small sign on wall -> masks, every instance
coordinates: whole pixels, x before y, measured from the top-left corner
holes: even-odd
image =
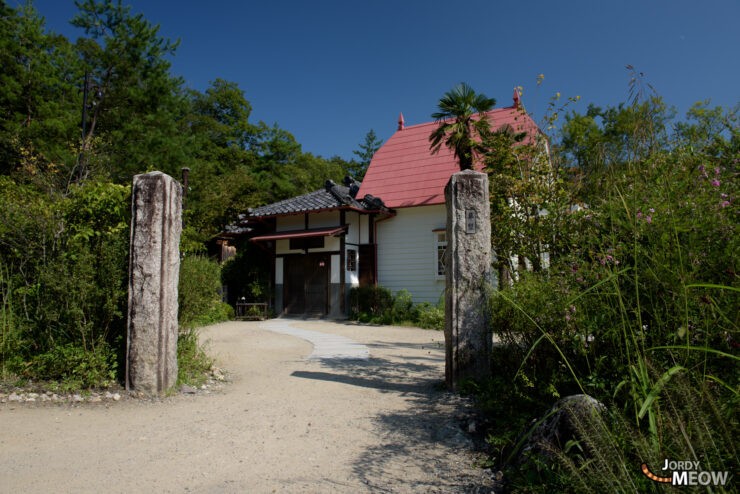
[[[466,223],[465,234],[474,234],[476,231],[476,215],[475,210],[466,210]]]

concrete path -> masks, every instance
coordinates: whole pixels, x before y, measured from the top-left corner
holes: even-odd
[[[443,333],[411,328],[284,320],[262,322],[231,322],[204,328],[202,336],[208,338],[218,366],[227,370],[232,381],[220,393],[172,396],[156,402],[125,398],[118,402],[80,405],[0,404],[0,492],[125,493],[469,493],[492,491],[484,470],[471,467],[470,441],[460,426],[467,430],[467,405],[460,397],[440,390],[444,375]],[[365,355],[361,358],[321,358],[328,355]]]
[[[325,333],[297,328],[297,323],[284,319],[276,319],[262,324],[262,328],[278,333],[294,336],[298,337],[310,342],[313,346],[313,351],[307,358],[311,360],[318,359],[336,359],[365,360],[369,358],[370,354],[369,349],[364,345],[344,336],[329,333]]]

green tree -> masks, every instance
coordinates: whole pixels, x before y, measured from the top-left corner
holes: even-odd
[[[72,46],[64,37],[45,31],[44,20],[30,2],[13,10],[0,1],[0,173],[7,174],[18,168],[23,149],[36,154],[38,167],[34,172],[47,178],[50,167],[62,171],[76,160],[76,144],[79,140],[79,112],[81,101],[76,86],[80,72],[79,64]]]
[[[107,162],[111,173],[117,180],[128,181],[133,174],[155,168],[173,175],[183,166],[191,163],[193,136],[184,126],[188,103],[182,79],[170,74],[170,63],[165,57],[174,55],[179,43],[158,36],[159,26],[150,24],[141,14],[134,15],[119,1],[77,0],[79,12],[71,22],[75,26],[83,29],[88,37],[79,39],[76,46],[85,68],[91,71],[94,83],[101,96],[89,115],[89,123],[84,142],[86,149],[92,144],[91,137],[97,135],[102,137],[96,152]]]
[[[186,119],[186,128],[191,132],[194,145],[193,160],[191,165],[190,188],[188,200],[186,237],[194,237],[196,243],[202,243],[221,231],[225,225],[233,221],[237,214],[259,203],[263,197],[254,174],[257,167],[258,155],[250,149],[250,143],[256,139],[259,129],[248,121],[252,108],[237,83],[216,79],[204,93],[190,91],[190,111]]]
[[[541,137],[514,133],[509,126],[487,135],[481,145],[485,150],[483,160],[489,179],[491,211],[491,236],[501,288],[507,286],[505,273],[512,273],[520,269],[513,260],[526,261],[534,271],[539,271],[553,260],[561,256],[568,248],[573,226],[570,208],[572,204],[571,189],[565,179],[563,169],[553,165]]]
[[[490,131],[490,125],[484,113],[492,109],[495,104],[495,99],[487,97],[483,94],[477,94],[467,83],[460,83],[442,97],[438,103],[439,111],[432,114],[432,118],[436,119],[439,125],[431,134],[429,138],[431,151],[436,154],[444,143],[450,149],[454,151],[454,155],[458,160],[461,170],[472,169],[475,158],[480,149],[479,144],[475,141],[475,136],[482,137]]]
[[[354,161],[350,162],[352,175],[356,180],[361,181],[365,174],[374,154],[379,150],[383,143],[382,140],[378,139],[374,129],[370,129],[368,133],[366,134],[364,142],[359,144],[359,149],[352,151],[359,159],[358,163]]]

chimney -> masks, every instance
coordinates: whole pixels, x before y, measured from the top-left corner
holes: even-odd
[[[514,92],[513,99],[514,104],[513,107],[517,109],[519,108],[520,104],[520,97],[519,92],[517,88],[514,88]]]
[[[404,119],[402,113],[400,113],[398,122],[398,126],[397,130],[399,130],[399,131],[404,129]]]

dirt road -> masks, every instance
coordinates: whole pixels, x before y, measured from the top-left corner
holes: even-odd
[[[264,329],[264,322],[229,322],[204,329],[219,366],[227,370],[232,381],[221,392],[208,395],[177,395],[158,402],[127,399],[106,406],[98,404],[68,405],[0,404],[0,492],[232,492],[237,493],[484,492],[483,470],[471,468],[472,459],[455,418],[465,407],[456,396],[437,390],[444,374],[442,332],[398,327],[375,327],[319,321],[289,321],[294,328],[347,337],[367,347],[371,356],[366,360],[308,360],[314,346],[305,339]]]

